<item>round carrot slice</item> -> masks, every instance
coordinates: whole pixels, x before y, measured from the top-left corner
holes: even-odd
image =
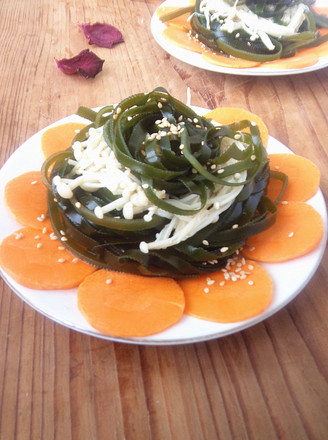
[[[270,160],[270,169],[274,171],[279,171],[288,175],[288,182],[287,187],[283,195],[283,200],[290,201],[306,201],[315,195],[319,187],[320,179],[320,172],[317,166],[311,161],[301,156],[287,153],[281,153],[277,154],[269,154],[268,157]],[[273,200],[277,199],[282,187],[282,182],[271,178],[267,190],[267,195]]]
[[[3,240],[0,246],[0,264],[7,273],[21,285],[30,288],[44,290],[63,289],[67,289],[75,287],[88,275],[97,269],[73,257],[52,234],[47,233],[43,233],[39,230],[25,227],[7,237]]]
[[[50,219],[46,217],[47,211],[47,191],[42,181],[40,171],[30,171],[16,177],[7,183],[4,195],[6,204],[12,214],[17,221],[23,225],[39,229],[44,227],[51,228]]]
[[[279,203],[276,221],[272,227],[249,238],[243,250],[243,254],[247,257],[257,261],[268,262],[283,262],[304,255],[314,249],[319,243],[323,235],[324,228],[322,219],[319,213],[311,206],[304,202],[292,201],[293,202]]]
[[[104,333],[115,336],[128,337],[139,337],[146,336],[160,332],[178,322],[182,318],[185,302],[183,293],[177,282],[169,278],[162,278],[144,277],[132,274],[109,271],[104,269],[96,272],[85,279],[78,288],[78,305],[80,310],[92,327]]]
[[[186,14],[179,15],[179,16],[173,19],[169,20],[164,23],[167,25],[173,25],[178,27],[182,29],[186,28],[191,29],[190,21],[186,20],[190,17],[190,13],[186,13]],[[179,10],[181,8],[174,6],[161,6],[157,9],[156,13],[159,19],[168,14]]]
[[[248,120],[252,122],[255,122],[259,129],[263,145],[266,146],[268,141],[268,130],[265,124],[262,119],[258,116],[244,109],[231,107],[220,107],[211,111],[204,115],[208,119],[212,119],[219,123],[223,125],[229,125],[236,122],[243,120]],[[246,131],[249,132],[248,128]]]
[[[310,52],[302,53],[301,51],[289,58],[285,58],[274,60],[269,62],[261,63],[261,67],[276,69],[298,69],[308,67],[313,65],[317,63],[318,57],[315,52]]]
[[[204,51],[202,54],[202,58],[207,62],[211,64],[232,68],[239,68],[239,69],[256,67],[260,65],[260,62],[249,60],[231,57],[223,55],[209,51]]]
[[[53,154],[65,150],[70,147],[72,143],[74,138],[78,132],[86,126],[86,124],[78,123],[71,122],[52,127],[43,132],[41,139],[41,149],[44,156],[46,158],[50,157]]]
[[[272,299],[273,285],[271,278],[264,268],[257,263],[241,259],[233,261],[226,269],[207,275],[203,275],[194,279],[184,279],[178,281],[184,292],[186,304],[185,309],[185,314],[205,320],[223,323],[242,321],[253,317],[263,312],[269,305]]]
[[[164,29],[162,34],[164,38],[173,44],[177,46],[194,52],[201,53],[202,49],[201,43],[197,40],[190,36],[188,32],[182,29],[175,26],[169,26]]]

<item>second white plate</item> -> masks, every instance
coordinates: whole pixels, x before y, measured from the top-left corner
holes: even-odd
[[[167,25],[160,21],[155,10],[155,12],[151,20],[151,31],[156,42],[168,53],[174,57],[188,64],[202,69],[220,73],[235,75],[262,76],[275,76],[294,75],[318,70],[328,66],[328,57],[321,57],[315,65],[297,69],[278,69],[261,67],[245,68],[232,68],[221,66],[219,66],[209,63],[202,58],[201,54],[190,51],[179,47],[171,43],[164,38],[162,34]],[[167,0],[162,3],[160,7],[167,6],[172,6],[181,7],[188,6],[189,2],[185,0],[180,1],[176,0]],[[316,6],[326,6],[322,0],[316,2]]]

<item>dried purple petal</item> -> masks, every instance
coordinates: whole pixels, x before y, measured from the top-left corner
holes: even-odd
[[[100,59],[97,55],[88,49],[82,51],[77,55],[69,59],[55,60],[57,67],[64,73],[69,75],[78,73],[86,78],[94,78],[102,69],[103,64],[104,60]]]
[[[111,48],[114,44],[119,43],[124,41],[121,33],[118,29],[111,25],[104,23],[97,23],[92,24],[88,23],[80,23],[78,24],[80,28],[84,33],[85,37],[89,39],[89,43],[90,45],[94,44],[98,46],[107,48]]]

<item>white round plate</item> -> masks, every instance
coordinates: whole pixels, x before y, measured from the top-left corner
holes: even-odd
[[[321,57],[315,65],[297,69],[277,69],[261,67],[245,68],[231,68],[222,66],[218,66],[207,62],[201,57],[201,54],[193,52],[189,50],[178,47],[166,40],[162,35],[163,30],[165,29],[167,25],[159,20],[156,10],[151,20],[151,31],[156,42],[168,53],[179,60],[198,68],[215,72],[237,75],[260,76],[273,76],[294,75],[318,70],[328,66],[328,57]],[[175,6],[180,7],[189,6],[188,0],[167,0],[159,6]],[[325,0],[316,0],[316,7],[323,7],[327,6]]]
[[[263,265],[274,281],[274,293],[272,303],[265,312],[251,319],[237,323],[223,324],[205,321],[184,315],[180,322],[163,332],[152,336],[140,338],[129,338],[115,337],[101,333],[91,327],[80,313],[77,306],[77,289],[45,291],[35,290],[23,287],[16,282],[0,268],[1,275],[14,292],[24,301],[36,310],[54,321],[71,329],[93,336],[109,340],[135,344],[154,345],[168,345],[190,343],[208,340],[228,335],[252,326],[269,317],[290,302],[307,284],[315,272],[322,258],[326,246],[327,236],[327,212],[323,196],[320,190],[309,202],[321,215],[324,222],[324,236],[319,246],[306,256],[285,263],[267,264]],[[0,213],[1,217],[0,242],[8,235],[14,232],[21,227],[13,218],[5,204],[4,197],[4,188],[8,181],[25,172],[40,169],[43,162],[43,157],[41,151],[41,134],[49,127],[68,122],[86,122],[82,118],[72,115],[55,123],[35,134],[16,150],[0,170]],[[288,148],[270,136],[267,149],[269,153],[291,152]],[[197,107],[193,107],[198,114],[204,114],[208,111]]]

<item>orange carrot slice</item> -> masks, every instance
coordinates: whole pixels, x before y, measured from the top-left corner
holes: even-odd
[[[283,153],[281,154],[269,154],[268,157],[270,160],[270,168],[274,171],[280,171],[288,175],[288,184],[283,196],[283,200],[290,201],[306,201],[315,195],[319,187],[320,179],[320,172],[317,166],[311,161],[301,156],[287,153]],[[271,179],[268,186],[267,195],[273,200],[277,199],[282,187],[282,181]]]
[[[186,20],[190,17],[190,13],[186,13],[179,16],[173,19],[169,20],[164,23],[167,25],[172,25],[182,29],[191,29],[190,21]],[[161,6],[157,9],[156,13],[159,19],[160,19],[167,14],[177,11],[182,8],[178,8],[174,6]]]
[[[223,323],[242,321],[253,317],[263,312],[269,305],[272,299],[273,287],[273,283],[268,273],[257,263],[240,259],[234,261],[234,265],[229,265],[225,272],[221,270],[209,275],[203,275],[194,279],[184,279],[178,281],[184,292],[186,304],[185,309],[185,314],[205,320]]]
[[[4,195],[7,206],[14,217],[22,225],[40,229],[45,227],[49,228],[51,225],[49,218],[46,217],[47,211],[47,191],[42,181],[40,171],[30,171],[16,177],[7,183]]]
[[[202,58],[207,62],[211,64],[232,68],[239,68],[241,69],[246,68],[250,68],[255,67],[260,65],[260,62],[243,59],[226,56],[212,52],[208,51],[204,51],[202,54]]]
[[[42,231],[27,227],[21,229],[7,237],[3,240],[0,246],[0,264],[9,275],[21,285],[29,288],[45,290],[60,289],[67,289],[75,287],[80,284],[85,277],[97,269],[73,257],[62,245],[59,241],[52,238],[53,236],[48,233],[42,233]]]
[[[219,123],[223,125],[227,125],[243,120],[247,120],[252,121],[256,123],[259,129],[263,145],[266,146],[268,141],[268,130],[265,124],[262,119],[258,116],[244,109],[229,107],[223,107],[221,108],[217,108],[209,112],[204,115],[207,119],[212,119]],[[249,132],[248,128],[246,131]]]
[[[276,69],[298,69],[308,67],[316,64],[318,60],[318,56],[312,51],[304,52],[300,52],[293,56],[289,58],[278,59],[273,61],[262,63],[261,67]]]
[[[197,40],[191,37],[188,32],[175,26],[169,26],[163,30],[163,34],[162,32],[163,37],[171,43],[177,46],[194,52],[201,53],[202,49],[201,43]]]
[[[322,219],[319,213],[311,206],[304,202],[293,201],[286,204],[282,203],[278,203],[278,211],[275,224],[272,227],[249,238],[243,250],[245,256],[254,260],[264,262],[282,262],[305,255],[317,246],[322,238],[324,229]]]
[[[322,7],[314,7],[314,10],[319,14],[325,15],[328,16],[328,8]]]
[[[96,272],[85,279],[78,288],[78,305],[80,310],[92,327],[104,333],[124,337],[139,337],[146,336],[160,332],[178,322],[182,318],[185,302],[183,293],[177,282],[169,278],[162,278],[144,277],[131,274],[114,272],[103,269]]]
[[[328,55],[328,42],[325,42],[315,47],[300,49],[298,53],[300,57],[301,56],[304,56],[309,53],[311,54],[315,54],[318,58],[323,57],[327,57]],[[322,34],[326,34],[328,30],[325,30],[325,32],[321,32]]]
[[[41,139],[41,149],[44,156],[46,158],[57,152],[65,150],[71,146],[72,142],[78,131],[84,128],[86,124],[71,122],[52,127],[48,129],[42,134]]]

